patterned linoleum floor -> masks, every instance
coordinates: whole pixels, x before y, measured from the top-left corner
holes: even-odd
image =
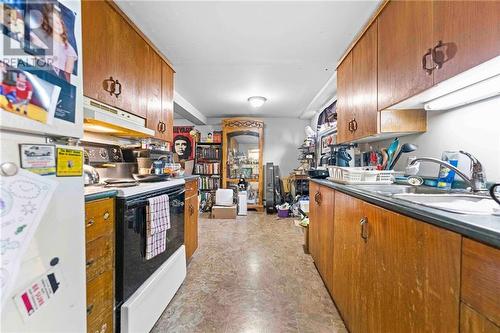
[[[153,328],[152,332],[243,332],[247,333],[268,332],[346,332],[344,325],[309,255],[304,254],[302,246],[304,237],[301,228],[295,226],[292,219],[277,220],[275,216],[271,216],[264,213],[251,212],[245,217],[239,217],[235,220],[214,220],[200,217],[199,226],[199,246],[189,265],[186,279],[176,295]]]

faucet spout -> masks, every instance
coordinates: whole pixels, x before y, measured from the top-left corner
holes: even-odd
[[[471,169],[472,177],[469,177],[456,167],[446,162],[436,158],[426,157],[421,157],[414,160],[408,165],[412,166],[418,162],[430,162],[435,163],[454,171],[457,175],[463,179],[471,188],[473,192],[482,192],[487,191],[486,181],[482,167],[478,160],[470,154],[461,151],[459,152],[467,156],[471,159]]]

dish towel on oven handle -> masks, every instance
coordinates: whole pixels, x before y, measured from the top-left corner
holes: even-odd
[[[166,238],[167,231],[170,227],[169,198],[166,194],[164,195],[156,196],[148,199],[149,203],[147,207],[146,222],[146,248],[145,259],[149,260],[162,253],[166,250],[167,236]]]

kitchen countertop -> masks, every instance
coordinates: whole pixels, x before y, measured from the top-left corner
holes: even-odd
[[[310,179],[315,182],[373,204],[404,215],[453,231],[475,240],[500,248],[500,216],[488,215],[472,215],[453,213],[420,205],[361,189],[354,185],[344,185],[321,179]]]
[[[85,203],[86,202],[105,198],[114,197],[116,196],[118,192],[114,189],[107,188],[102,186],[88,186],[84,188]]]

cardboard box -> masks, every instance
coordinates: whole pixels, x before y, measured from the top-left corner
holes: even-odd
[[[212,208],[212,218],[215,219],[235,219],[237,214],[237,207],[236,205],[226,206],[218,206],[214,205]]]

